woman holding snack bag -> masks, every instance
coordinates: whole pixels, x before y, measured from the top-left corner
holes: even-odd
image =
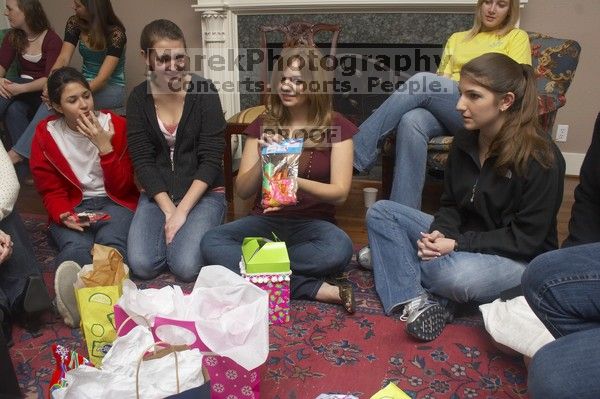
[[[226,125],[217,91],[211,82],[187,71],[188,59],[183,32],[174,22],[162,19],[150,22],[141,32],[140,45],[148,70],[148,79],[133,89],[127,104],[128,142],[138,181],[143,189],[128,239],[130,268],[133,273],[142,279],[152,279],[167,268],[181,281],[194,281],[204,263],[200,249],[200,242],[205,232],[222,223],[226,208],[222,159],[225,145],[223,132]],[[186,90],[192,86],[196,90]]]
[[[89,83],[79,71],[70,67],[63,67],[53,72],[48,79],[48,90],[50,102],[58,115],[49,117],[38,125],[33,143],[30,163],[34,182],[50,218],[50,234],[60,250],[56,258],[56,266],[67,260],[83,265],[92,263],[91,250],[95,243],[115,248],[127,260],[127,235],[139,195],[133,179],[133,169],[127,150],[124,118],[110,112],[95,112],[92,94]]]
[[[207,233],[202,242],[202,253],[207,264],[221,264],[239,273],[243,237],[255,236],[279,239],[286,242],[291,265],[291,298],[342,304],[350,314],[356,310],[351,285],[324,282],[325,278],[342,272],[352,257],[352,243],[347,234],[335,225],[335,205],[343,203],[347,199],[352,177],[352,137],[357,129],[353,124],[332,110],[332,98],[326,87],[328,76],[318,61],[323,56],[314,48],[285,48],[282,55],[274,66],[271,87],[275,89],[269,96],[266,114],[248,127],[246,131],[248,135],[236,181],[236,193],[245,200],[263,191],[257,198],[251,215],[216,228]],[[305,140],[298,160],[290,144],[301,138]],[[286,157],[271,156],[278,152],[276,143],[285,148]]]

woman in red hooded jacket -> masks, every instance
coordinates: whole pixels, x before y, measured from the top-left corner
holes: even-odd
[[[89,84],[80,72],[69,66],[53,71],[48,80],[49,98],[58,115],[49,117],[38,125],[32,146],[30,164],[34,180],[50,218],[50,232],[59,249],[56,264],[69,260],[82,265],[91,263],[91,248],[96,243],[117,249],[126,260],[126,246],[129,227],[138,201],[139,193],[134,182],[133,170],[127,149],[125,119],[110,112],[94,112],[94,103]]]

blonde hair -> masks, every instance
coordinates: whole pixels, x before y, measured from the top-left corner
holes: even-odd
[[[525,175],[528,163],[532,157],[545,168],[550,168],[554,160],[554,155],[550,139],[541,129],[539,124],[537,91],[534,71],[532,67],[526,64],[520,64],[504,54],[496,53],[488,53],[475,58],[464,65],[461,70],[461,79],[468,79],[489,90],[496,93],[498,100],[509,92],[514,94],[514,101],[508,109],[504,112],[506,116],[503,124],[490,145],[488,155],[496,157],[495,168],[500,174],[504,174],[512,168],[518,175]]]
[[[287,126],[290,122],[290,113],[279,97],[279,87],[284,71],[289,67],[299,71],[304,85],[305,85],[303,95],[307,96],[308,106],[308,131],[287,132],[293,137],[305,137],[305,147],[320,147],[326,144],[327,135],[332,119],[332,89],[329,68],[323,66],[325,60],[319,50],[315,48],[293,47],[295,48],[285,48],[273,67],[271,82],[271,90],[267,99],[267,109],[263,126],[275,128],[282,132],[286,135],[286,130],[281,128]]]
[[[502,36],[511,31],[516,25],[519,19],[520,13],[520,5],[519,0],[507,0],[509,3],[509,9],[505,19],[498,30],[496,35]],[[478,0],[475,13],[474,23],[465,40],[469,40],[482,31],[483,25],[482,6],[484,2],[490,0]]]

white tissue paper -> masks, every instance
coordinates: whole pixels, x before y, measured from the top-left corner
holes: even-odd
[[[194,317],[196,328],[204,344],[217,354],[231,358],[238,364],[248,370],[255,368],[262,364],[267,360],[269,349],[268,293],[237,274],[221,266],[205,266],[201,270],[193,290],[199,300],[190,305],[190,315]]]
[[[154,342],[152,335],[146,327],[137,326],[126,335],[115,340],[112,347],[105,357],[103,362],[102,369],[86,366],[80,366],[75,369],[68,371],[66,375],[67,387],[53,391],[53,399],[86,399],[107,398],[136,399],[136,371],[139,360],[145,352]],[[149,399],[162,398],[175,394],[177,390],[177,385],[174,354],[170,354],[158,359],[144,360],[140,365],[139,378],[140,398]],[[198,349],[177,352],[179,379],[179,391],[183,392],[204,384],[202,369],[202,356]]]
[[[512,349],[526,356],[531,357],[544,345],[554,340],[554,338],[530,308],[524,296],[519,296],[507,301],[502,301],[498,299],[491,303],[478,306],[483,316],[485,328],[495,341]]]
[[[155,289],[151,288],[143,290],[138,290],[135,284],[131,280],[127,279],[123,283],[123,294],[118,303],[138,324],[152,323],[154,316],[158,314],[163,316],[172,318],[176,316],[178,312],[173,299],[175,292],[175,288],[171,286],[166,286],[160,289]],[[141,316],[142,320],[136,319],[136,316]]]
[[[248,370],[254,369],[265,362],[268,356],[268,293],[237,274],[222,266],[204,266],[200,272],[191,294],[185,296],[179,286],[154,289],[138,290],[133,282],[126,280],[123,285],[123,295],[117,304],[140,325],[152,324],[156,316],[177,320],[192,321],[201,340],[215,354],[228,357]],[[189,331],[176,326],[162,326],[155,332],[161,341],[176,345],[184,343],[191,344],[194,340]]]

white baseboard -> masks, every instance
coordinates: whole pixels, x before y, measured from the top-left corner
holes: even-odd
[[[563,152],[562,154],[566,162],[566,175],[573,176],[579,176],[580,169],[584,159],[585,154],[581,153],[571,153]]]

